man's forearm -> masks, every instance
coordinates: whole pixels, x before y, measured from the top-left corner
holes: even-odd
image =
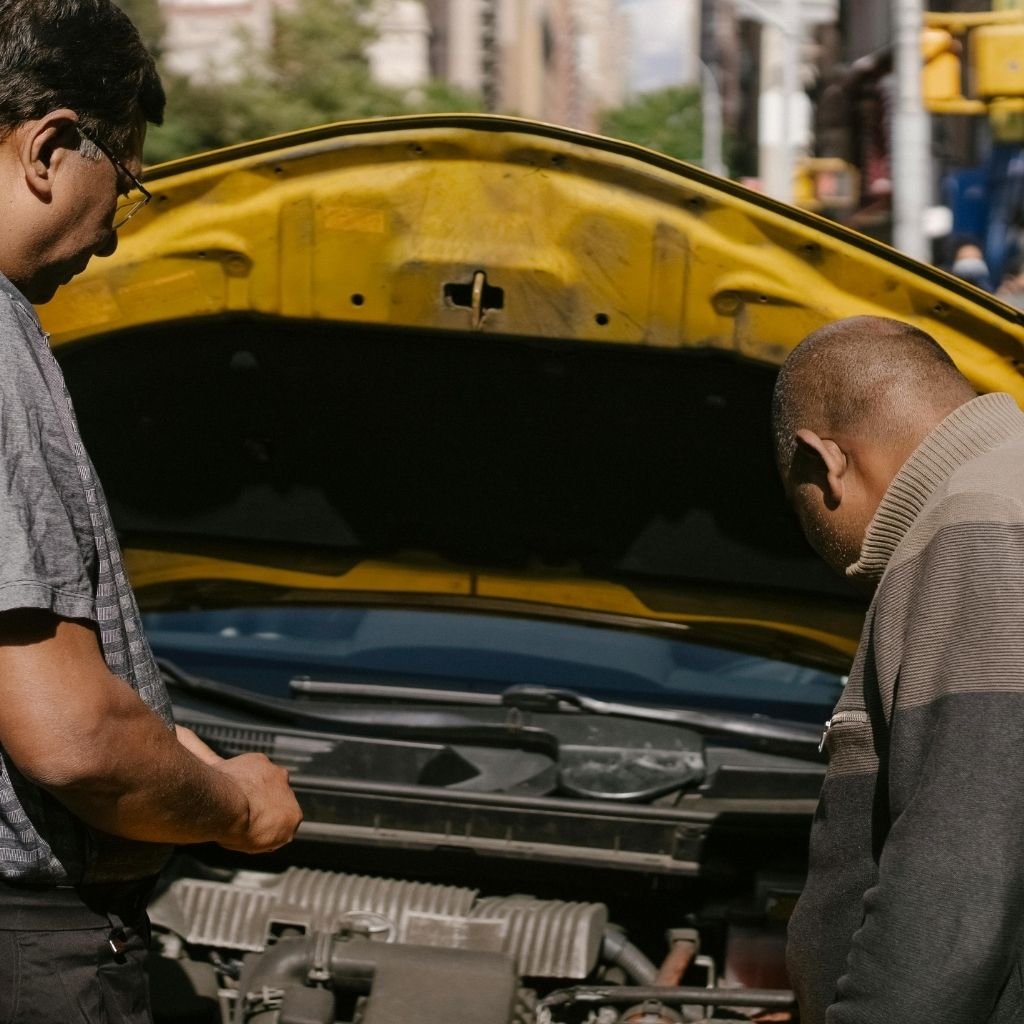
[[[107,752],[82,759],[80,770],[59,779],[34,779],[86,823],[99,830],[129,839],[174,844],[230,841],[246,832],[250,807],[245,792],[217,766],[205,764],[187,750],[156,716],[142,706],[132,722],[119,721],[119,739]]]
[[[91,625],[35,613],[6,620],[7,634],[0,637],[0,747],[26,779],[47,790],[90,826],[123,838],[172,844],[212,842],[253,854],[275,849],[292,839],[302,815],[288,782],[287,772],[260,754],[245,754],[222,761],[192,735],[184,733],[184,744],[123,680],[109,673]]]

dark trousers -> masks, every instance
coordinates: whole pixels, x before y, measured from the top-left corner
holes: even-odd
[[[0,885],[0,1024],[153,1024],[144,966],[149,944],[149,927],[145,912],[145,899],[135,883],[118,891],[113,887],[73,889]]]

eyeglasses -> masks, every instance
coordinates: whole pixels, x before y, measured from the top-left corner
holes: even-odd
[[[103,153],[111,162],[120,175],[129,183],[130,187],[123,191],[119,190],[119,199],[112,228],[115,231],[121,228],[152,200],[152,195],[135,175],[100,141],[78,127],[79,134]]]

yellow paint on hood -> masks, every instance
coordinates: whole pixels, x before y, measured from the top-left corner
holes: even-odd
[[[65,288],[42,314],[57,344],[139,325],[241,313],[508,335],[593,340],[633,345],[723,348],[762,361],[777,363],[808,331],[835,317],[867,313],[901,317],[933,333],[981,390],[1006,390],[1021,398],[1022,316],[972,288],[814,215],[791,209],[695,168],[627,144],[523,121],[477,114],[361,122],[323,128],[164,165],[147,176],[155,201],[124,229],[119,252]],[[476,312],[445,295],[446,284],[469,288],[480,271],[503,296]]]

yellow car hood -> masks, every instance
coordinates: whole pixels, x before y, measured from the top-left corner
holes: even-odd
[[[801,585],[790,587],[785,571],[763,574],[748,587],[739,576],[680,570],[652,577],[553,542],[546,551],[524,534],[516,554],[503,560],[500,550],[430,541],[439,531],[413,530],[406,545],[396,531],[334,564],[281,554],[261,554],[260,535],[220,544],[217,530],[199,542],[201,517],[184,509],[185,534],[143,516],[131,522],[131,489],[180,475],[176,495],[201,489],[189,463],[204,459],[201,433],[181,437],[170,464],[134,480],[124,461],[150,463],[152,457],[103,424],[113,392],[93,393],[102,352],[111,352],[105,372],[137,358],[128,404],[160,406],[140,352],[153,352],[153,375],[174,377],[173,346],[187,369],[167,386],[187,390],[189,364],[200,388],[213,370],[202,360],[219,344],[233,368],[266,365],[271,334],[287,347],[316,334],[348,341],[402,338],[391,364],[434,344],[455,345],[446,381],[433,385],[446,404],[425,421],[435,430],[464,390],[449,383],[459,360],[509,359],[503,368],[488,367],[488,388],[515,377],[514,359],[530,357],[535,386],[519,380],[523,402],[591,359],[611,359],[635,408],[595,441],[606,449],[643,415],[660,366],[691,381],[680,360],[716,367],[701,391],[678,396],[688,438],[676,454],[670,400],[629,444],[665,449],[664,472],[715,484],[708,461],[721,460],[721,473],[756,476],[757,492],[724,491],[708,515],[750,500],[749,520],[782,516],[780,496],[771,490],[768,448],[723,433],[714,423],[754,418],[750,439],[767,432],[763,404],[744,405],[728,383],[729,368],[765,376],[807,332],[836,317],[866,313],[904,318],[933,334],[980,390],[1024,396],[1022,316],[955,279],[814,215],[789,208],[701,170],[627,144],[515,119],[455,115],[342,123],[154,167],[146,177],[155,200],[124,229],[116,257],[97,261],[41,312],[69,378],[85,431],[123,529],[128,562],[143,603],[168,604],[191,585],[228,598],[231,588],[265,587],[280,596],[443,604],[595,618],[639,627],[737,631],[757,645],[794,645],[807,656],[847,658],[856,638],[862,602],[801,561]],[[532,411],[538,460],[569,431],[601,428],[601,411],[618,401],[611,389],[599,409],[585,403],[598,387],[584,369],[578,387]],[[260,400],[248,397],[243,408],[225,398],[225,417],[239,452],[274,447],[280,409],[264,432],[249,423]],[[621,502],[627,462],[612,463],[614,475],[578,495],[581,522],[604,493]],[[176,430],[193,412],[137,410],[136,437],[156,429],[152,417]],[[420,400],[411,377],[408,403],[380,391],[392,425]],[[696,498],[651,501],[650,513],[664,525]],[[476,505],[468,532],[486,533],[485,513]],[[458,535],[461,502],[440,517]],[[716,442],[695,471],[685,454]],[[437,469],[457,482],[456,450]],[[331,404],[312,379],[310,409]],[[426,502],[437,473],[424,472]],[[707,434],[692,405],[707,409]],[[647,370],[632,381],[630,358]],[[297,483],[263,480],[279,492]],[[542,418],[560,421],[544,436]],[[475,429],[459,420],[460,438]]]

